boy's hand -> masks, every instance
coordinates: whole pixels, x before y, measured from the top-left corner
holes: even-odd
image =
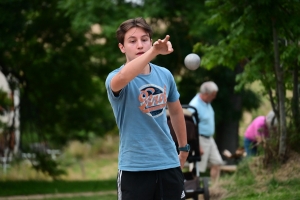
[[[172,53],[173,51],[172,45],[170,41],[169,40],[170,36],[169,35],[165,35],[167,36],[162,40],[160,39],[155,42],[154,41],[153,47],[154,49],[158,54],[165,55]]]
[[[183,152],[181,151],[178,156],[180,161],[180,166],[182,170],[189,154],[189,152]]]

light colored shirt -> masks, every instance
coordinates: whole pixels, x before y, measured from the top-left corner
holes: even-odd
[[[257,116],[247,128],[245,132],[244,137],[252,141],[256,141],[256,136],[267,137],[268,137],[269,134],[268,129],[266,123],[265,116]]]
[[[173,140],[167,123],[166,108],[167,102],[174,102],[179,99],[179,95],[174,78],[169,70],[150,63],[151,69],[150,74],[140,74],[131,81],[121,91],[118,96],[114,95],[110,87],[110,82],[113,76],[121,70],[122,66],[109,74],[105,82],[109,101],[110,101],[119,131],[120,138],[119,153],[119,162],[118,166],[120,170],[129,171],[147,171],[160,170],[178,167],[180,166],[178,155],[175,144]]]
[[[197,109],[199,122],[198,126],[199,130],[199,135],[212,136],[214,136],[213,135],[215,131],[215,126],[214,111],[210,103],[207,103],[203,101],[200,97],[199,92],[190,102],[189,104]]]

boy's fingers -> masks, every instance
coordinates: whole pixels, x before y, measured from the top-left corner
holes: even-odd
[[[170,37],[171,36],[167,35],[166,34],[165,41],[169,41]]]
[[[168,41],[167,43],[168,49],[168,51],[172,52],[173,50],[171,42]]]
[[[164,39],[163,38],[163,42],[167,43],[169,41],[170,37],[169,35],[166,35]]]
[[[164,39],[159,39],[155,42],[154,42],[153,46],[159,45],[163,44],[161,45],[165,45],[167,46],[167,50],[168,52],[172,52],[174,51],[171,43],[169,40],[170,36],[168,35],[166,35]]]
[[[169,35],[165,35],[167,36],[163,39],[158,39],[157,42],[159,44],[164,43],[168,43],[169,41],[170,36]]]

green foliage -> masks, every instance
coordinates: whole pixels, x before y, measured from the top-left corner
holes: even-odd
[[[5,18],[1,16],[0,24],[2,42],[0,46],[0,62],[3,72],[7,75],[11,74],[19,79],[21,94],[21,132],[28,134],[35,132],[41,133],[43,138],[58,143],[63,144],[70,139],[75,139],[86,140],[91,132],[98,135],[103,135],[114,126],[113,119],[110,108],[107,105],[107,99],[102,97],[106,94],[103,77],[97,76],[98,72],[103,68],[97,63],[91,62],[92,50],[87,44],[87,39],[82,31],[87,31],[90,27],[85,24],[85,29],[76,27],[73,27],[73,23],[82,24],[80,21],[74,23],[74,19],[62,10],[58,8],[58,1],[54,0],[45,2],[35,1],[28,2],[20,0],[16,1],[1,1],[1,13],[4,13]]]
[[[175,75],[179,74],[183,68],[183,60],[186,55],[191,52],[193,44],[198,41],[215,42],[219,34],[211,34],[214,29],[204,23],[208,13],[204,7],[204,2],[198,3],[176,1],[174,2],[152,1],[150,5],[146,0],[144,6],[122,1],[84,1],[79,2],[54,0],[45,3],[37,1],[26,2],[21,0],[11,1],[1,2],[6,8],[3,12],[11,22],[2,18],[0,26],[5,30],[4,41],[0,47],[4,52],[0,56],[1,65],[5,70],[6,74],[12,73],[19,78],[21,90],[21,100],[22,134],[40,133],[40,139],[53,141],[64,144],[69,140],[76,139],[83,141],[94,135],[102,135],[114,127],[114,119],[106,97],[104,81],[108,73],[119,66],[124,62],[124,55],[119,52],[115,37],[115,30],[120,23],[130,17],[142,16],[148,19],[157,32],[153,38],[162,38],[166,33],[170,34],[176,54],[157,58],[155,62],[170,69]],[[101,29],[97,32],[93,32],[90,27],[97,23]],[[160,24],[166,24],[165,32],[159,30]],[[199,9],[204,11],[199,13]],[[15,14],[11,17],[11,13]]]
[[[108,0],[96,1],[51,0],[46,2],[18,0],[0,1],[1,9],[0,26],[1,30],[0,57],[0,64],[5,75],[12,74],[17,77],[20,84],[21,94],[21,132],[24,136],[24,141],[30,143],[36,140],[46,140],[59,145],[66,144],[70,140],[86,141],[96,136],[101,136],[112,130],[116,132],[113,114],[108,102],[104,82],[108,73],[125,62],[124,55],[118,50],[115,32],[119,24],[126,19],[141,16],[147,19],[153,28],[155,33],[152,39],[162,38],[168,33],[171,37],[174,53],[167,56],[158,56],[153,62],[169,69],[176,78],[181,97],[182,103],[188,103],[198,90],[201,83],[205,80],[215,80],[221,88],[218,101],[214,102],[220,120],[225,117],[229,117],[235,120],[239,119],[243,110],[251,110],[257,108],[259,103],[257,95],[247,89],[247,84],[261,79],[267,90],[275,90],[275,77],[273,69],[273,50],[271,20],[275,19],[278,27],[280,39],[280,57],[286,69],[291,71],[296,66],[291,63],[299,63],[299,50],[298,45],[300,29],[298,25],[299,6],[296,2],[279,0],[273,1],[227,1],[219,0],[194,2],[190,1],[179,1],[145,0],[140,4],[122,0],[112,1]],[[195,71],[188,71],[183,64],[184,57],[191,52],[195,52],[200,55],[202,60],[201,68]],[[228,99],[234,94],[243,97],[242,107],[240,111],[230,112],[235,104]],[[290,83],[291,77],[287,74],[286,79],[287,88],[293,88]],[[236,71],[237,66],[242,67],[242,73]],[[230,70],[222,68],[227,66]]]
[[[1,109],[2,113],[4,111],[8,112],[6,111],[9,111],[12,106],[12,102],[13,104],[11,97],[10,99],[7,93],[7,92],[4,91],[0,89],[0,101]]]
[[[203,65],[208,68],[216,66],[222,63],[226,66],[233,67],[232,63],[238,63],[246,58],[247,64],[243,76],[241,83],[252,82],[256,80],[260,80],[268,82],[269,78],[265,79],[265,76],[269,76],[272,74],[274,79],[273,59],[274,59],[272,34],[271,25],[272,20],[276,20],[276,24],[280,31],[281,44],[282,58],[289,58],[284,60],[284,67],[289,68],[288,62],[295,62],[296,55],[293,51],[294,42],[300,40],[295,37],[289,42],[289,38],[292,33],[293,37],[299,33],[299,28],[293,24],[297,23],[295,17],[299,15],[299,3],[294,2],[276,1],[247,1],[243,2],[237,1],[228,1],[217,0],[213,1],[207,1],[207,5],[212,13],[216,13],[207,20],[211,24],[218,25],[219,29],[227,31],[227,36],[218,43],[218,45],[201,47],[205,53],[203,60]],[[289,12],[292,16],[286,14]],[[292,45],[284,45],[286,43]]]
[[[280,105],[284,105],[285,97],[279,99],[279,97],[286,95],[284,90],[296,87],[293,77],[298,75],[295,70],[299,65],[299,40],[300,30],[298,25],[300,13],[300,5],[298,1],[286,1],[280,0],[272,1],[268,0],[260,1],[239,1],[235,0],[231,1],[215,0],[211,1],[206,1],[206,5],[211,15],[207,20],[208,24],[214,25],[218,27],[218,31],[227,33],[217,44],[199,44],[195,46],[196,50],[203,53],[202,62],[202,66],[208,69],[221,65],[233,68],[234,64],[239,64],[244,67],[244,71],[236,77],[238,84],[235,88],[239,91],[248,84],[259,80],[263,85],[264,89],[264,94],[267,94],[274,110],[279,111]],[[292,133],[285,135],[285,120],[280,119],[280,124],[283,128],[281,131],[282,137],[276,141],[277,145],[273,145],[274,149],[270,150],[267,154],[273,155],[269,158],[275,158],[273,152],[277,151],[278,144],[280,153],[285,148],[284,137],[296,139]],[[286,113],[285,110],[289,104],[283,109],[276,113]],[[277,67],[275,60],[279,60],[280,67]],[[278,52],[275,47],[278,42]],[[286,119],[295,123],[295,120]],[[278,37],[278,41],[273,40]],[[299,113],[299,111],[294,111],[294,113]],[[280,81],[283,76],[284,80]]]
[[[36,157],[34,161],[32,161],[32,167],[36,170],[48,175],[55,180],[57,180],[60,176],[65,175],[66,175],[66,171],[65,170],[60,168],[59,165],[56,160],[53,160],[49,154],[46,154],[37,152],[36,155]]]
[[[13,101],[12,100],[8,95],[8,93],[0,88],[0,116],[4,116],[8,114],[11,110],[13,105]],[[8,124],[4,121],[0,120],[0,128],[4,129],[4,130],[8,128]],[[3,131],[1,132],[0,133],[0,138],[3,134]],[[5,136],[4,137],[5,139]]]

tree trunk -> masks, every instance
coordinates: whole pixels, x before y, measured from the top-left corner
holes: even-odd
[[[236,164],[234,160],[229,160],[223,155],[222,154],[225,149],[229,150],[234,155],[238,147],[243,146],[243,145],[239,144],[239,118],[235,116],[235,119],[231,118],[226,118],[222,119],[222,122],[217,124],[216,127],[216,138],[215,136],[216,143],[223,159],[227,161],[227,164]],[[240,94],[236,94],[234,90],[234,85],[233,85],[231,90],[229,90],[231,94],[229,94],[232,107],[232,113],[237,113],[241,112],[242,108],[242,98]],[[242,72],[244,64],[239,64],[235,69],[235,75],[236,75]]]
[[[228,119],[225,120],[221,122],[223,123],[218,124],[216,128],[216,136],[215,140],[221,155],[223,159],[227,161],[227,164],[235,164],[234,161],[235,160],[227,160],[227,159],[222,153],[225,149],[229,150],[232,154],[234,154],[239,146],[239,136],[238,132],[239,128],[239,121],[235,121]]]
[[[284,72],[281,65],[280,67],[279,59],[278,38],[277,31],[275,25],[275,19],[273,19],[272,22],[273,37],[274,53],[274,65],[276,77],[276,82],[278,97],[279,117],[280,132],[279,147],[279,157],[282,162],[285,160],[286,156],[286,142],[287,134],[286,127],[285,96],[284,73]]]

